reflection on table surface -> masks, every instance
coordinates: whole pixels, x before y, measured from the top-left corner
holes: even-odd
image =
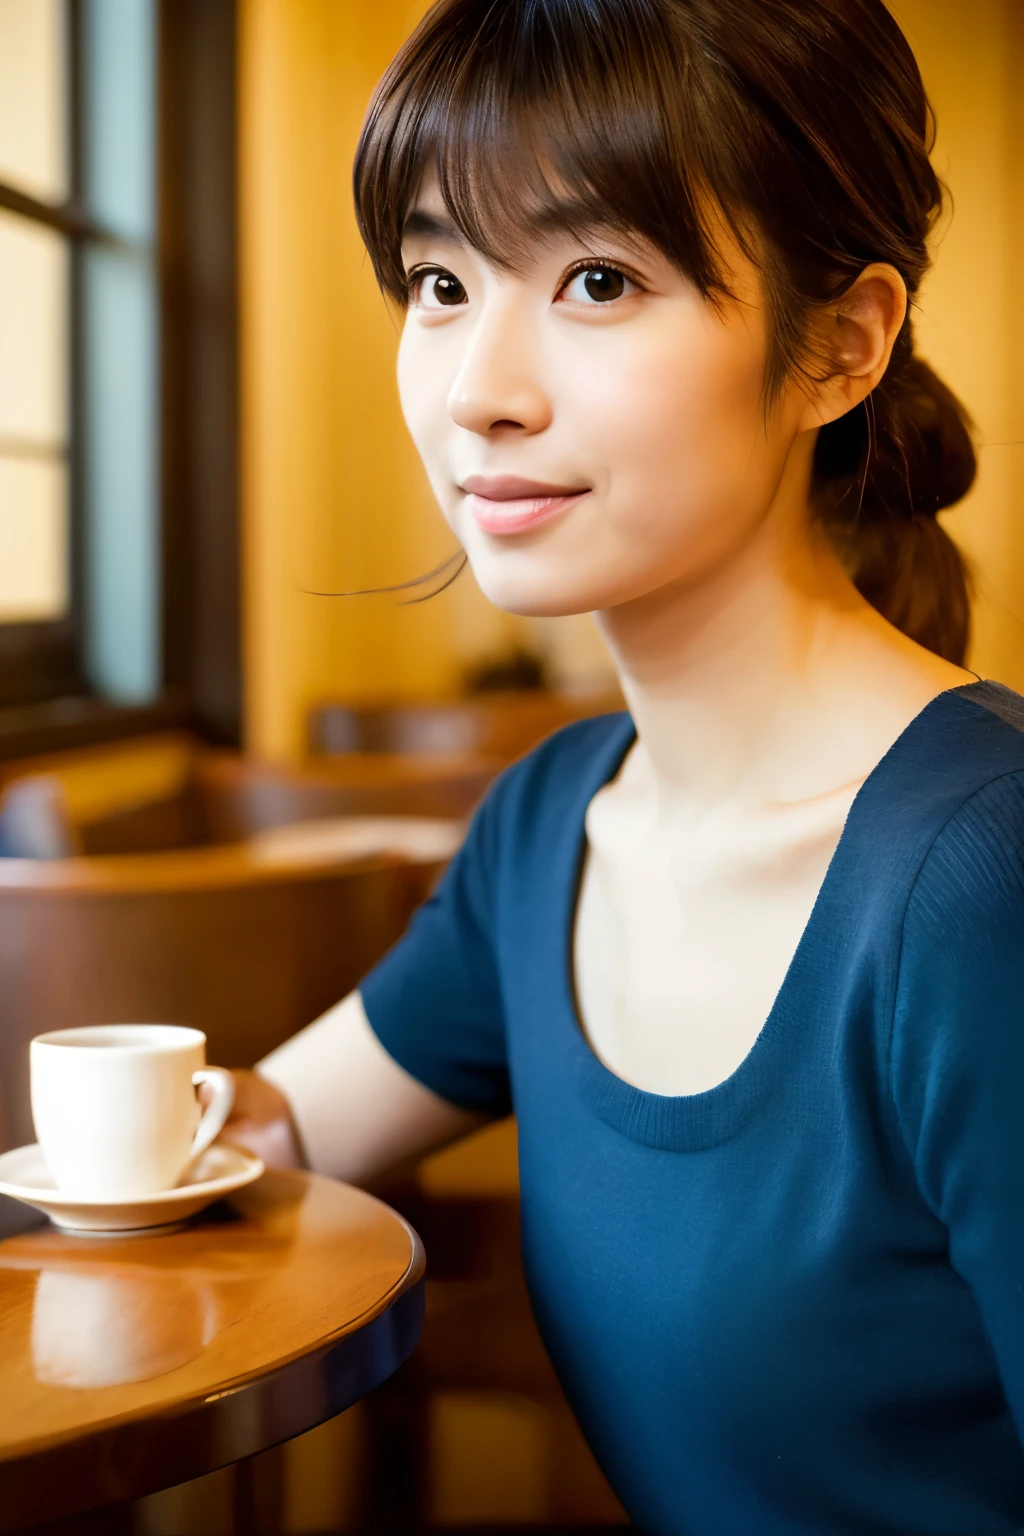
[[[32,1311],[31,1360],[37,1381],[53,1387],[92,1389],[149,1380],[177,1369],[199,1356],[219,1330],[214,1289],[187,1276],[155,1271],[113,1269],[89,1273],[44,1269],[38,1273]]]

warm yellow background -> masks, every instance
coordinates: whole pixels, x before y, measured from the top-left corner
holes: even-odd
[[[892,0],[891,6],[913,42],[937,114],[939,131],[934,162],[952,192],[953,212],[936,245],[936,265],[926,284],[919,326],[919,345],[972,411],[979,432],[981,472],[976,490],[946,521],[975,566],[976,587],[974,668],[1024,690],[1024,295],[1021,278],[1024,231],[1024,100],[1019,79],[1024,56],[1024,4],[1019,0]]]
[[[249,745],[278,759],[301,751],[307,708],[320,697],[429,696],[456,690],[465,662],[496,650],[523,627],[487,606],[468,577],[426,607],[399,607],[388,597],[337,599],[308,596],[306,590],[362,587],[399,581],[431,567],[452,548],[401,425],[393,377],[396,334],[359,243],[351,210],[350,165],[361,116],[374,81],[423,8],[406,0],[242,0],[242,224],[246,662]],[[920,314],[920,345],[971,407],[983,445],[979,486],[949,524],[975,563],[978,581],[974,667],[1024,689],[1024,362],[1021,345],[1024,302],[1017,273],[1024,236],[1024,102],[1015,73],[1024,57],[1024,4],[1011,0],[893,0],[917,50],[940,119],[936,163],[953,191],[956,213],[943,232]],[[587,650],[579,624],[544,634],[545,643]]]

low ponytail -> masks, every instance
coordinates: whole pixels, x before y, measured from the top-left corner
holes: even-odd
[[[965,560],[936,517],[963,498],[974,483],[977,467],[969,417],[959,400],[914,351],[909,320],[902,331],[885,377],[864,404],[820,431],[815,460],[815,497],[817,508],[859,591],[885,618],[917,642],[954,663],[963,664],[970,637],[970,587]]]

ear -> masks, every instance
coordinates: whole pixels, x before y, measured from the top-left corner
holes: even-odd
[[[876,262],[865,269],[844,296],[820,312],[814,335],[821,356],[828,360],[831,374],[809,392],[802,430],[812,430],[840,418],[866,398],[883,377],[907,314],[908,296],[904,280],[893,266]]]

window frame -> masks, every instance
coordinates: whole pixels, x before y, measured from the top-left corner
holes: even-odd
[[[0,179],[0,207],[32,223],[56,231],[68,239],[70,292],[68,465],[69,487],[68,523],[69,543],[68,612],[58,620],[35,620],[0,623],[0,708],[40,703],[62,695],[82,693],[84,687],[79,661],[81,625],[80,555],[79,542],[81,519],[76,501],[80,498],[78,403],[77,375],[79,368],[78,304],[77,300],[79,251],[82,240],[104,240],[107,235],[83,215],[78,197],[79,177],[73,151],[70,168],[70,197],[62,207],[49,204]],[[78,100],[76,48],[73,22],[68,73],[70,138],[72,146],[78,143]]]
[[[155,0],[157,67],[153,108],[157,140],[157,217],[155,261],[160,338],[157,357],[162,690],[156,700],[141,706],[114,705],[91,693],[84,672],[84,553],[88,530],[82,438],[82,252],[90,242],[130,248],[87,214],[82,201],[83,63],[81,0],[68,0],[69,198],[53,206],[0,179],[0,208],[60,232],[69,241],[69,610],[60,620],[0,622],[0,760],[172,726],[186,726],[221,744],[237,744],[241,735],[241,678],[238,471],[238,324],[236,174],[237,0]]]

